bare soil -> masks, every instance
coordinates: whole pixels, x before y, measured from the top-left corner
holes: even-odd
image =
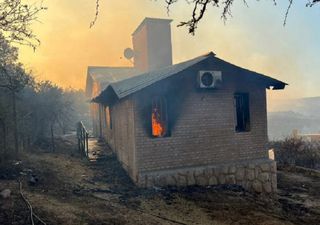
[[[282,225],[297,224],[320,225],[320,178],[289,171],[284,168],[278,172],[278,185],[279,189],[277,195],[269,196],[251,194],[236,186],[192,187],[185,188],[143,189],[134,186],[108,147],[101,143],[91,143],[93,150],[90,156],[98,156],[93,162],[81,158],[77,151],[75,142],[71,137],[59,140],[57,147],[58,151],[54,153],[39,149],[20,155],[20,161],[11,161],[0,165],[0,191],[9,188],[12,192],[10,199],[0,199],[0,225],[26,225],[31,224],[30,212],[19,191],[19,181],[21,181],[24,194],[33,207],[34,212],[47,224],[58,225],[64,224],[68,225],[137,224],[145,225],[172,224],[249,225]],[[37,178],[38,182],[33,185],[29,182],[31,175]],[[42,224],[35,217],[34,224]]]

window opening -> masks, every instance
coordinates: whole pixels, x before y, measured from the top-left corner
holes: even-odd
[[[238,132],[246,132],[250,131],[250,118],[249,99],[249,94],[247,93],[237,93],[234,95],[235,111],[235,115],[236,123],[235,130]]]
[[[152,121],[152,136],[155,137],[164,137],[168,135],[168,127],[167,108],[167,104],[165,98],[161,97],[157,97],[152,100],[152,113],[151,117]]]

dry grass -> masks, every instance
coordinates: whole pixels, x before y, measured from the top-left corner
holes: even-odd
[[[178,189],[173,188],[160,190],[148,189],[140,189],[134,186],[110,150],[104,160],[95,162],[89,162],[80,158],[74,148],[60,146],[58,153],[41,152],[35,151],[28,154],[21,155],[21,163],[15,166],[13,161],[0,168],[0,175],[5,173],[9,175],[0,177],[0,189],[9,188],[13,191],[12,197],[5,201],[0,199],[0,225],[7,225],[11,224],[20,225],[26,225],[30,224],[28,209],[19,196],[17,179],[23,180],[23,190],[26,196],[33,206],[35,211],[46,223],[51,225],[112,224],[129,224],[153,225],[160,224],[173,225],[177,224],[243,225],[251,224],[264,225],[320,224],[320,197],[318,193],[320,181],[309,178],[301,179],[305,176],[284,171],[279,173],[279,195],[273,199],[255,195],[239,190],[222,187],[193,187]],[[39,178],[39,182],[34,186],[30,186],[27,181],[30,174],[34,174]]]

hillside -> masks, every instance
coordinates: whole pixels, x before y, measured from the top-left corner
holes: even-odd
[[[268,127],[269,139],[280,139],[290,135],[293,129],[298,129],[302,133],[320,133],[320,97],[313,97],[311,98],[294,99],[288,100],[283,100],[275,102],[272,107],[268,113]]]

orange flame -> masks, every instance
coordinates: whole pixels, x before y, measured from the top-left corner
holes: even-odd
[[[163,122],[161,121],[161,117],[159,112],[158,112],[156,108],[155,108],[152,113],[152,135],[156,137],[162,137],[164,136],[166,131],[165,132],[165,127]]]

